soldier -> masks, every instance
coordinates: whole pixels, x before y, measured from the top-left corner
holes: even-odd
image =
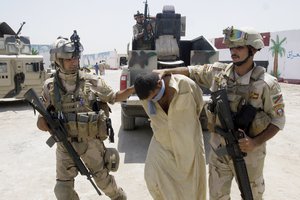
[[[200,87],[193,81],[187,77],[178,74],[176,75],[164,76],[161,80],[157,73],[150,73],[145,75],[141,75],[136,78],[134,85],[137,95],[141,100],[144,108],[151,120],[151,126],[153,130],[153,136],[149,145],[147,157],[145,163],[145,178],[149,192],[155,200],[206,200],[206,179],[205,156],[203,138],[199,116],[204,104]]]
[[[107,137],[107,128],[106,120],[108,117],[109,108],[106,102],[112,103],[124,100],[134,91],[134,87],[121,91],[115,92],[98,76],[91,74],[87,74],[83,71],[79,70],[79,63],[80,55],[83,50],[82,46],[79,41],[71,40],[71,41],[66,38],[59,37],[54,44],[50,51],[50,60],[54,61],[57,69],[54,77],[45,81],[42,96],[43,101],[46,107],[54,112],[57,117],[63,121],[68,132],[68,138],[79,155],[93,174],[93,178],[100,189],[113,200],[126,200],[126,195],[122,188],[118,187],[113,176],[109,174],[110,170],[117,170],[110,168],[107,164],[106,155],[117,152],[111,152],[105,147],[103,142]],[[56,185],[54,189],[57,200],[75,200],[80,199],[74,189],[74,180],[78,173],[78,171],[72,159],[61,142],[57,142],[56,157]],[[37,123],[37,127],[43,131],[49,131],[49,128],[44,118],[39,115]],[[116,161],[118,166],[118,159]]]
[[[136,20],[136,24],[133,27],[133,50],[153,50],[154,48],[154,40],[152,27],[150,23],[147,23],[146,25],[146,29],[145,31],[145,26],[144,21],[145,23],[145,18],[143,14],[138,11],[137,10],[137,14],[134,15],[134,19]]]
[[[252,105],[256,110],[256,115],[249,128],[248,134],[238,141],[241,151],[246,152],[248,156],[244,157],[248,172],[251,187],[254,199],[258,200],[262,199],[265,188],[265,184],[263,176],[263,170],[266,151],[266,142],[278,133],[278,131],[284,129],[285,121],[284,105],[281,90],[276,78],[267,73],[263,67],[257,66],[253,60],[254,56],[264,45],[262,37],[258,32],[250,28],[238,29],[230,27],[223,31],[225,36],[223,42],[229,48],[231,55],[232,63],[228,64],[221,63],[207,64],[200,66],[191,66],[172,69],[166,69],[158,72],[162,74],[175,73],[179,73],[184,74],[190,77],[200,85],[209,88],[212,92],[223,88],[226,88],[230,106],[231,113],[238,115],[241,111],[244,105]],[[230,199],[231,181],[235,175],[233,163],[231,159],[228,155],[221,155],[221,150],[225,143],[223,137],[214,132],[215,125],[220,125],[216,116],[213,112],[207,111],[210,125],[211,135],[210,143],[212,148],[209,158],[209,180],[210,200],[225,199]]]

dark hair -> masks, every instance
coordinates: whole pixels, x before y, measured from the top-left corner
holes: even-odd
[[[152,73],[143,74],[139,74],[136,78],[134,83],[134,87],[137,95],[141,100],[148,98],[150,94],[150,92],[156,89],[159,78],[158,74],[156,73],[150,72]]]

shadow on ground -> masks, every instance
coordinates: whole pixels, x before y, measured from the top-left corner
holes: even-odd
[[[26,101],[22,100],[18,100],[16,101],[6,101],[0,102],[0,112],[12,111],[17,112],[15,111],[31,110],[29,109],[33,110],[32,108]]]
[[[144,118],[136,118],[136,127],[134,130],[130,131],[126,131],[122,130],[122,127],[120,127],[118,135],[119,136],[118,147],[118,151],[121,153],[125,153],[124,163],[144,163],[146,158],[148,148],[152,135],[153,134],[149,124],[148,120]]]
[[[151,138],[153,134],[148,121],[146,119],[142,118],[137,118],[136,120],[136,124],[137,126],[135,130],[129,131],[125,131],[120,127],[118,135],[119,136],[118,149],[120,153],[125,153],[124,163],[144,163],[146,158],[148,148]],[[210,133],[207,131],[203,131],[203,135],[205,147],[206,157],[206,163],[208,163],[208,156],[211,149],[209,143]]]

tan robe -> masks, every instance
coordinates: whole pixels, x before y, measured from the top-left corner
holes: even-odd
[[[168,86],[175,88],[176,92],[169,106],[168,114],[165,113],[158,103],[155,103],[157,115],[150,115],[148,110],[147,101],[142,101],[143,105],[151,120],[151,126],[153,130],[153,136],[149,147],[145,165],[145,179],[150,193],[155,200],[206,200],[206,181],[205,158],[204,146],[201,125],[199,119],[200,113],[203,107],[202,90],[190,79],[181,75],[172,75]]]

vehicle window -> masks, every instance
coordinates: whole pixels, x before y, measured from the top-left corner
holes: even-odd
[[[39,70],[39,63],[37,62],[30,62],[32,63],[28,63],[24,64],[26,65],[26,71],[29,72],[38,72]]]
[[[31,52],[30,46],[28,45],[24,45],[22,49],[21,48],[21,53],[24,54],[30,54]]]
[[[13,44],[7,44],[8,52],[11,53],[18,53],[18,48]]]
[[[0,73],[7,73],[8,71],[7,63],[1,62],[0,63]]]

